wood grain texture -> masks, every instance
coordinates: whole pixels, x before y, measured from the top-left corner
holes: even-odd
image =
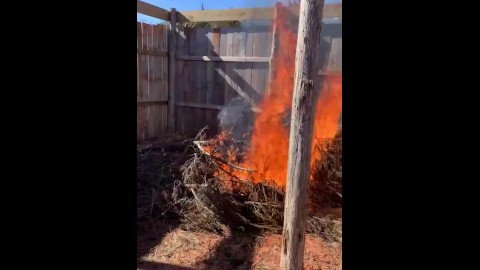
[[[235,21],[258,20],[272,20],[274,17],[274,7],[267,8],[248,8],[236,9],[214,10],[205,10],[187,11],[179,13],[178,20],[180,22],[194,22],[217,21]],[[323,13],[323,18],[329,18],[342,17],[342,4],[330,4],[325,6]],[[299,6],[288,6],[293,15],[299,15]]]
[[[186,67],[185,65],[185,61],[176,58],[176,77],[175,75],[176,83],[176,102],[180,101],[184,101],[184,91],[185,87],[184,76]],[[175,128],[176,132],[184,133],[183,112],[183,108],[176,107],[175,112],[176,110]],[[179,29],[177,36],[177,53],[185,53],[185,48],[186,38],[185,31]]]
[[[287,180],[282,241],[281,264],[280,270],[303,270],[305,239],[305,229],[307,213],[308,179],[309,180],[314,114],[315,110],[316,93],[315,89],[319,89],[320,76],[317,76],[318,70],[318,56],[320,52],[320,39],[322,15],[324,0],[301,0],[295,66],[295,77],[290,132]]]
[[[256,27],[253,36],[253,57],[268,57],[270,63],[271,51],[271,42],[269,42],[268,37],[269,31],[261,27]],[[268,83],[269,69],[269,63],[253,63],[252,80],[252,84],[255,91],[262,95],[267,94]]]
[[[146,3],[142,1],[137,1],[137,12],[140,13],[153,17],[167,21],[168,21],[170,16],[170,12],[162,8]]]
[[[166,78],[167,70],[167,56],[154,52],[167,52],[166,25],[152,25],[141,23],[137,23],[137,141],[143,141],[166,133],[168,94],[168,82]]]

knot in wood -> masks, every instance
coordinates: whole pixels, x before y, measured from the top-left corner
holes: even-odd
[[[309,79],[308,78],[306,75],[303,75],[301,80],[301,84],[306,87],[313,88],[313,80]]]

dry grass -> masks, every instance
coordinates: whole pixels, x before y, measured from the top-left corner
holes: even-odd
[[[198,249],[198,245],[200,244],[200,240],[192,233],[187,231],[178,231],[174,234],[168,233],[164,239],[163,239],[161,244],[152,249],[152,251],[147,256],[143,258],[146,261],[156,260],[157,261],[166,262],[180,251],[184,252]]]
[[[322,235],[325,240],[332,242],[342,243],[342,219],[333,219],[328,216],[326,217],[316,217],[314,216],[309,218],[308,223],[308,228],[310,228],[310,232],[315,234]]]
[[[256,237],[246,234],[238,234],[226,236],[222,236],[212,233],[184,231],[177,229],[166,235],[158,245],[151,249],[149,253],[139,260],[138,269],[175,269],[168,266],[178,266],[184,269],[254,269],[263,270],[278,269],[280,261],[281,239],[281,234],[266,234]],[[305,240],[305,253],[304,257],[305,269],[341,269],[341,247],[328,244],[318,236],[307,234]]]
[[[222,237],[214,234],[208,234],[181,230],[177,229],[167,234],[158,245],[153,248],[149,253],[140,259],[140,263],[158,263],[180,265],[183,267],[189,267],[193,269],[197,269],[198,264],[211,256],[211,254],[222,240]]]

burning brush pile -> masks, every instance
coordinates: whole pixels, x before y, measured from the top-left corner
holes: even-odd
[[[296,40],[297,35],[286,9],[280,9],[276,21],[278,38],[274,57],[272,79],[269,92],[258,106],[260,110],[255,117],[252,130],[248,127],[245,141],[239,140],[238,133],[234,134],[235,126],[222,127],[223,132],[211,140],[205,140],[204,132],[199,133],[196,140],[192,142],[195,151],[190,159],[182,167],[182,181],[173,192],[175,208],[182,217],[184,229],[196,229],[221,230],[226,228],[246,230],[255,228],[280,232],[282,228],[288,157],[291,106],[293,93]],[[314,123],[311,171],[309,186],[309,217],[307,229],[312,233],[319,233],[329,240],[341,242],[341,219],[331,219],[325,216],[325,209],[342,209],[342,138],[339,126],[342,104],[342,77],[330,75],[325,77],[316,106]],[[239,121],[230,121],[235,125]]]
[[[245,142],[233,140],[223,140],[218,142],[225,137],[221,136],[209,141],[197,140],[193,142],[197,149],[191,158],[182,166],[183,180],[174,193],[176,197],[175,205],[183,219],[182,225],[185,229],[192,230],[202,229],[212,231],[221,231],[226,228],[246,230],[253,229],[260,229],[277,232],[281,232],[283,224],[283,215],[285,193],[284,186],[272,179],[263,178],[262,173],[256,169],[245,167],[246,159],[250,150]],[[309,198],[310,214],[307,231],[325,236],[328,240],[341,242],[341,220],[333,220],[321,215],[324,208],[341,207],[342,169],[341,160],[342,156],[341,133],[330,139],[324,139],[322,143],[316,145],[317,151],[322,154],[322,158],[315,161],[310,183]],[[183,193],[183,197],[177,197]]]
[[[177,214],[182,220],[181,228],[189,230],[206,230],[219,232],[228,228],[232,230],[245,230],[259,229],[282,232],[289,143],[289,126],[294,80],[296,39],[297,35],[286,9],[280,9],[277,15],[276,28],[278,39],[275,47],[272,78],[269,91],[258,106],[260,110],[255,117],[253,127],[247,130],[243,140],[239,140],[238,134],[231,134],[235,127],[222,127],[223,132],[209,141],[202,130],[195,140],[189,142],[190,158],[179,169],[181,180],[177,178],[171,185],[171,192],[165,196],[169,211]],[[326,217],[325,209],[342,209],[342,138],[339,126],[342,104],[342,77],[338,76],[325,76],[316,107],[313,135],[311,172],[309,182],[309,216],[307,230],[311,233],[317,233],[332,241],[341,242],[341,217],[334,219]],[[234,125],[239,121],[232,121]]]

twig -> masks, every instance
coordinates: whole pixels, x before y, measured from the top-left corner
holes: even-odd
[[[203,133],[204,130],[208,128],[208,126],[206,126],[202,128],[197,134],[195,138],[196,139],[200,138]]]
[[[276,231],[280,230],[283,228],[280,226],[273,226],[263,225],[252,223],[248,223],[249,225],[262,229],[264,229]]]
[[[262,192],[264,196],[265,200],[267,200],[267,196],[265,192],[265,186],[262,186]]]
[[[208,141],[196,140],[192,142],[198,147],[201,147],[200,144],[206,144],[210,142]]]
[[[190,192],[191,191],[195,198],[198,203],[200,203],[201,207],[203,208],[215,216],[215,214],[212,210],[205,206],[203,202],[201,201],[196,193],[193,188],[189,188]]]
[[[258,202],[250,201],[246,201],[243,203],[248,204],[256,204],[263,205],[267,206],[278,207],[282,208],[284,206],[280,204],[266,203]]]
[[[275,191],[279,194],[281,195],[285,195],[284,191],[280,189],[279,188],[279,187],[267,184],[263,182],[262,181],[261,185],[269,188]]]
[[[335,194],[341,198],[342,198],[342,194],[337,191],[337,190],[330,186],[327,186],[328,188],[332,190]]]
[[[210,155],[209,155],[211,158],[222,163],[238,170],[242,170],[250,172],[256,172],[256,170],[242,167],[228,162],[220,158]]]
[[[188,188],[189,188],[196,187],[194,188],[201,187],[206,187],[209,185],[207,184],[184,184],[182,185]]]
[[[212,155],[204,150],[201,146],[200,144],[203,143],[205,143],[205,141],[193,141],[193,142],[199,149],[202,153],[212,158],[213,159],[231,167],[240,170],[242,170],[250,172],[256,172],[256,171],[252,169],[246,168],[233,164],[230,163],[222,159]]]
[[[168,208],[161,213],[162,216],[166,216],[164,215],[169,211],[170,211],[173,206],[171,203]]]
[[[155,191],[156,190],[152,189],[152,197],[150,211],[149,217],[151,220],[152,216],[153,209],[155,196]]]
[[[234,177],[235,178],[231,180],[234,181],[247,185],[252,188],[254,187],[254,185],[251,180],[240,179],[233,175],[230,175]]]

